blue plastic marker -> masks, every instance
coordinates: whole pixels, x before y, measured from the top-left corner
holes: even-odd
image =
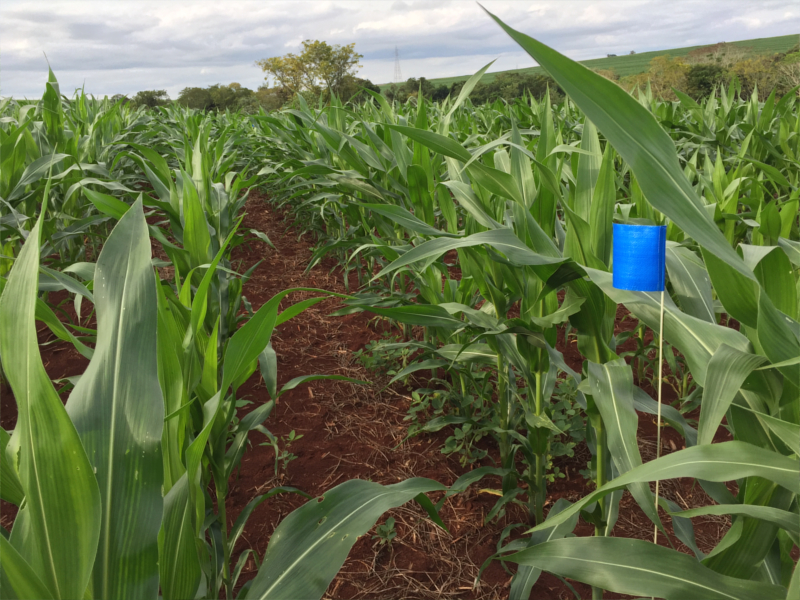
[[[646,292],[664,291],[665,278],[666,226],[653,226],[613,224],[613,286],[618,289]]]
[[[662,380],[664,305],[666,236],[666,226],[654,226],[619,224],[614,223],[613,228],[613,286],[618,289],[643,292],[661,292],[660,306],[658,399],[657,432],[657,460],[660,456],[661,444],[661,420]],[[655,494],[655,509],[658,513],[659,482],[656,479]],[[654,544],[657,543],[658,525],[654,529]]]

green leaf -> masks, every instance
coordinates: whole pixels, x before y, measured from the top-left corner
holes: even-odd
[[[30,233],[12,269],[0,300],[0,357],[18,406],[18,422],[7,451],[18,458],[17,471],[26,496],[25,518],[18,517],[11,535],[11,544],[37,574],[54,598],[82,598],[91,576],[101,525],[101,504],[97,482],[79,436],[45,370],[39,353],[35,323],[39,262],[39,248],[41,224],[45,213],[43,209],[38,222]]]
[[[248,592],[248,599],[288,600],[321,598],[333,578],[339,570],[359,536],[366,534],[384,512],[407,502],[421,493],[446,489],[442,485],[428,479],[414,478],[395,484],[385,486],[372,482],[357,480],[347,481],[293,512],[278,525],[267,548],[262,565]]]
[[[785,530],[795,537],[800,536],[800,517],[795,513],[767,506],[743,504],[727,504],[723,505],[712,505],[669,513],[673,516],[688,518],[706,515],[743,515],[770,522]]]
[[[369,382],[348,377],[340,375],[329,375],[313,374],[295,377],[284,385],[281,389],[278,395],[279,396],[305,383],[321,380],[348,381],[348,382],[361,385],[370,385]]]
[[[4,429],[0,428],[0,498],[19,507],[24,497],[24,492],[15,467],[10,462],[9,457],[6,453],[6,448],[10,439],[10,435]]]
[[[733,318],[750,327],[755,328],[758,320],[758,305],[759,287],[757,281],[749,279],[704,248],[702,254],[715,291],[726,312]]]
[[[0,594],[3,598],[25,600],[49,600],[55,598],[44,584],[30,565],[5,537],[0,534]]]
[[[228,342],[224,358],[221,391],[226,394],[231,384],[238,380],[244,371],[255,361],[264,350],[270,341],[273,330],[276,325],[291,318],[309,306],[325,298],[314,298],[302,301],[284,311],[279,318],[277,314],[281,300],[289,294],[299,291],[306,291],[317,292],[330,296],[348,298],[350,297],[315,288],[291,288],[278,293],[274,296],[258,310],[248,322],[236,331]]]
[[[195,597],[200,583],[201,570],[196,541],[192,524],[192,511],[187,474],[185,473],[171,488],[164,498],[164,515],[162,529],[159,534],[159,562],[160,586],[164,600],[182,600]]]
[[[621,358],[601,365],[593,362],[588,363],[589,382],[592,390],[592,396],[601,416],[607,432],[607,444],[618,473],[623,474],[642,464],[637,441],[638,417],[634,408],[632,368]],[[630,483],[628,488],[641,508],[654,523],[660,525],[660,520],[657,513],[653,496],[648,485],[643,482]]]
[[[617,593],[660,598],[667,600],[784,600],[786,591],[783,587],[763,582],[749,581],[721,575],[704,566],[691,556],[641,540],[609,537],[571,538],[553,540],[505,557],[509,561],[531,566]]]
[[[105,243],[98,259],[95,275],[95,296],[98,324],[98,335],[94,356],[69,398],[67,407],[96,475],[102,502],[101,535],[93,572],[93,594],[103,598],[156,598],[158,591],[158,553],[157,538],[162,518],[163,502],[162,496],[163,470],[161,447],[164,407],[158,376],[157,347],[157,302],[154,273],[151,264],[151,246],[141,201],[137,201],[120,220]]]
[[[592,201],[592,196],[596,186],[603,158],[596,128],[590,119],[586,118],[584,122],[580,148],[589,154],[581,153],[578,157],[578,162],[574,203],[572,209],[576,215],[584,221],[588,222],[590,217],[590,208]]]
[[[720,425],[722,419],[745,380],[753,370],[760,366],[767,360],[763,357],[740,351],[730,347],[726,344],[722,344],[715,352],[708,363],[698,430],[698,444],[710,444]]]
[[[545,45],[511,28],[487,11],[500,27],[552,76],[568,95],[605,136],[630,167],[649,202],[673,221],[686,233],[745,277],[755,281],[753,274],[749,271],[710,218],[701,200],[695,192],[679,164],[674,142],[662,128],[651,113],[635,100],[623,88],[562,55]]]
[[[800,324],[775,308],[766,293],[762,290],[759,299],[759,315],[757,331],[759,342],[763,348],[766,355],[772,363],[781,363],[800,356]],[[800,386],[800,369],[796,366],[782,366],[777,369],[796,386]]]
[[[115,197],[83,187],[83,192],[93,205],[102,213],[118,220],[126,213],[130,206]]]
[[[616,193],[614,159],[613,149],[607,144],[602,161],[590,208],[589,222],[591,234],[591,245],[592,253],[603,262],[606,266],[610,266],[612,251],[612,226],[614,210],[616,202]]]
[[[193,268],[208,263],[211,258],[211,240],[204,210],[196,189],[190,177],[184,173],[183,180],[183,212],[184,224],[183,239],[184,245],[189,254],[191,261],[189,265]]]
[[[393,222],[400,225],[408,231],[422,235],[434,236],[457,237],[457,236],[437,229],[422,221],[401,206],[385,204],[360,204],[362,207],[387,217]]]
[[[567,259],[544,256],[531,251],[510,229],[498,229],[478,233],[459,239],[438,238],[424,243],[405,253],[386,267],[372,279],[378,278],[409,264],[433,257],[438,257],[452,249],[463,248],[486,244],[505,254],[509,260],[517,264],[538,267],[537,274],[541,273],[540,277],[545,280],[557,270],[558,266],[564,263]]]
[[[716,323],[716,316],[714,310],[711,282],[705,266],[700,258],[688,248],[675,245],[669,245],[666,252],[666,266],[670,281],[683,311],[692,316],[710,323]]]
[[[727,481],[752,476],[757,476],[773,482],[795,493],[800,492],[800,480],[797,476],[800,465],[800,461],[744,442],[731,441],[715,444],[694,446],[665,456],[637,467],[618,477],[576,502],[568,509],[558,515],[550,525],[556,525],[587,505],[615,490],[621,489],[634,482],[662,480],[680,477],[691,477],[711,481]],[[541,525],[529,531],[541,530]]]

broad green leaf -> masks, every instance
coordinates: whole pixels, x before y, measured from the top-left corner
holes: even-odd
[[[688,518],[706,515],[743,515],[771,522],[796,537],[800,535],[800,517],[795,513],[767,506],[740,504],[726,504],[724,505],[714,505],[701,507],[669,513],[673,516]]]
[[[543,256],[532,251],[509,229],[498,229],[474,234],[465,238],[455,239],[438,238],[424,243],[405,253],[386,267],[372,279],[378,278],[409,264],[433,257],[438,257],[452,249],[463,248],[486,244],[505,254],[511,262],[521,265],[527,265],[540,268],[537,273],[541,272],[541,278],[545,280],[556,271],[558,266],[564,263],[567,259]]]
[[[617,489],[622,489],[631,483],[645,481],[665,480],[680,477],[693,477],[713,482],[726,481],[753,476],[757,476],[776,483],[794,493],[800,492],[800,478],[796,477],[800,469],[800,461],[744,442],[732,441],[715,444],[699,445],[681,450],[639,466],[607,483],[602,487],[589,494],[558,515],[550,525],[556,525],[599,498]],[[529,531],[541,530],[541,525]]]
[[[364,535],[384,512],[407,502],[421,493],[446,489],[442,485],[428,479],[414,478],[395,484],[384,486],[377,483],[360,480],[347,481],[294,511],[279,524],[272,536],[259,571],[248,593],[248,599],[293,600],[300,598],[321,598],[333,578],[339,570],[359,536]]]
[[[164,518],[158,541],[159,557],[160,587],[164,600],[182,600],[195,597],[200,583],[201,571],[194,531],[192,524],[192,512],[187,474],[185,473],[171,488],[164,498]]]
[[[602,418],[607,435],[607,445],[618,472],[623,474],[642,464],[637,439],[638,417],[634,408],[633,386],[633,377],[631,367],[621,358],[602,364],[588,362],[589,381],[592,391],[592,396]],[[630,483],[628,488],[641,508],[654,523],[661,525],[656,509],[653,496],[648,485],[643,482]]]
[[[49,600],[55,598],[30,565],[5,537],[0,534],[0,594],[3,598],[25,600]]]
[[[669,245],[666,252],[666,266],[670,281],[683,311],[692,316],[710,323],[716,323],[716,316],[714,311],[711,281],[705,266],[700,258],[687,248],[675,245]]]
[[[18,407],[18,421],[7,452],[18,456],[17,470],[26,498],[26,519],[16,519],[10,543],[37,574],[55,599],[81,598],[89,582],[97,549],[101,523],[101,506],[98,485],[80,438],[45,370],[39,354],[35,323],[39,262],[40,229],[45,210],[30,233],[12,269],[0,300],[0,357]],[[19,523],[29,528],[26,534],[15,535]]]
[[[207,263],[211,260],[211,240],[204,209],[192,180],[184,172],[183,183],[183,212],[184,226],[183,237],[184,245],[191,259],[190,267],[194,268]]]
[[[439,230],[422,221],[401,206],[384,204],[360,204],[365,208],[387,217],[407,230],[418,234],[439,237],[439,236],[452,237],[457,236]]]
[[[755,277],[746,267],[708,215],[702,202],[692,187],[679,164],[674,142],[658,123],[651,112],[638,103],[621,87],[524,34],[512,29],[492,14],[488,13],[509,36],[555,79],[568,95],[605,136],[631,168],[649,202],[673,221],[686,233],[745,277],[755,281]]]
[[[98,259],[95,275],[95,296],[99,334],[94,355],[67,402],[67,410],[75,425],[97,478],[102,502],[101,534],[93,574],[93,594],[103,598],[156,598],[158,591],[158,553],[157,538],[162,518],[163,502],[162,495],[163,471],[161,448],[164,407],[158,376],[157,347],[157,301],[154,276],[151,264],[151,246],[141,201],[137,201],[120,220],[105,243]]]
[[[345,381],[361,385],[369,385],[369,382],[348,377],[340,375],[329,375],[313,374],[311,375],[305,375],[296,377],[285,384],[282,387],[278,396],[291,390],[302,384],[320,380],[324,380]]]
[[[10,440],[10,436],[4,429],[0,428],[0,498],[19,507],[24,497],[24,492],[15,467],[11,463],[6,453],[6,448]]]
[[[614,156],[613,150],[607,145],[602,161],[590,208],[589,222],[591,234],[591,252],[607,266],[611,265],[612,245],[612,226],[616,195]]]
[[[126,213],[130,206],[113,196],[92,190],[84,186],[83,191],[86,196],[99,212],[118,220]]]
[[[181,364],[182,351],[182,334],[173,314],[174,307],[170,305],[164,293],[161,283],[156,285],[158,300],[158,326],[157,337],[158,371],[159,381],[164,398],[164,411],[166,415],[171,415],[180,409],[185,403],[184,376]],[[163,427],[162,438],[162,456],[164,467],[164,494],[166,495],[174,484],[185,471],[182,455],[184,445],[186,416],[166,420]]]
[[[792,266],[786,254],[778,246],[766,247],[741,244],[739,248],[747,265],[752,268],[761,286],[776,308],[793,318],[797,318],[798,307],[797,288]]]
[[[800,324],[775,308],[765,291],[762,290],[759,299],[759,317],[757,331],[759,341],[767,357],[774,363],[781,363],[800,356]],[[795,386],[800,386],[800,367],[795,365],[778,367],[779,371],[793,382]]]
[[[19,180],[6,199],[9,203],[24,195],[26,186],[34,183],[46,176],[53,166],[61,163],[64,159],[70,156],[67,154],[55,154],[40,157],[27,166]]]
[[[755,328],[758,320],[758,308],[759,286],[757,281],[749,279],[725,262],[707,250],[703,249],[703,257],[715,291],[726,312],[733,318],[750,327]]]
[[[572,538],[553,540],[505,557],[504,560],[532,566],[612,592],[640,596],[663,598],[667,600],[784,600],[786,591],[783,587],[762,582],[749,581],[721,575],[704,566],[693,557],[643,540],[607,537],[591,538]]]
[[[419,326],[432,327],[440,327],[452,329],[456,329],[464,326],[464,322],[455,317],[438,305],[418,304],[388,308],[375,307],[366,305],[358,305],[364,310],[393,319],[401,323]]]
[[[782,248],[789,259],[796,267],[800,267],[800,242],[794,241],[781,237],[778,241],[778,245]]]
[[[575,195],[572,208],[575,214],[584,221],[588,222],[590,217],[590,208],[592,201],[592,196],[596,186],[602,162],[602,152],[597,134],[597,130],[591,120],[587,118],[584,121],[580,147],[589,154],[581,153],[578,157],[578,163]]]
[[[758,355],[739,351],[723,343],[717,349],[708,363],[698,430],[698,444],[710,444],[719,427],[723,417],[745,380],[754,369],[762,365],[767,359]]]

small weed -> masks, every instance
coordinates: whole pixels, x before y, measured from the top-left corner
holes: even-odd
[[[384,524],[376,526],[376,535],[372,536],[372,540],[379,540],[375,543],[382,547],[384,546],[391,548],[392,540],[396,537],[397,533],[395,527],[395,518],[389,517]]]

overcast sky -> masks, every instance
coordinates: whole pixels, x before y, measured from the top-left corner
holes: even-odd
[[[184,87],[236,82],[255,90],[264,80],[254,60],[298,51],[303,39],[320,39],[332,44],[356,43],[356,50],[364,55],[360,75],[378,84],[393,81],[395,46],[399,49],[403,78],[424,76],[430,78],[469,74],[496,58],[492,71],[520,68],[534,64],[473,1],[256,1],[235,0],[85,1],[3,0],[0,6],[0,96],[39,97],[43,91],[48,59],[66,95],[81,86],[94,95],[132,94],[142,89],[166,89],[173,99]],[[482,4],[509,24],[577,60],[617,54],[800,33],[800,2],[792,1],[577,0],[506,2],[487,0]]]

